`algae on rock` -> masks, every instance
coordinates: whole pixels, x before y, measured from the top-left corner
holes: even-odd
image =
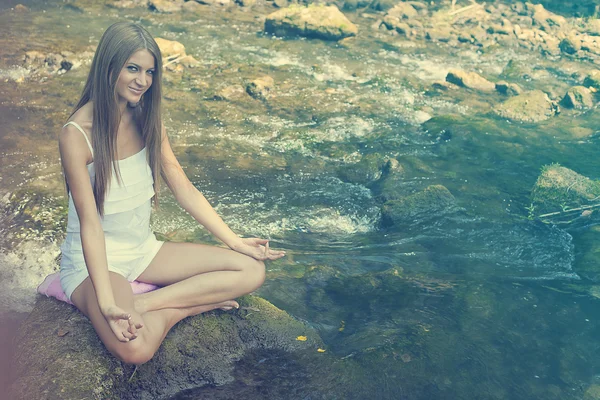
[[[105,349],[88,320],[77,310],[68,304],[40,296],[34,309],[20,329],[15,353],[11,395],[11,399],[96,399],[117,398],[122,399],[165,398],[183,390],[210,384],[220,385],[233,381],[234,362],[242,358],[246,352],[256,349],[268,349],[290,352],[306,350],[315,351],[317,347],[324,347],[321,339],[315,331],[263,299],[252,296],[245,296],[239,300],[241,310],[228,312],[211,312],[183,320],[171,330],[152,360],[138,367],[134,374],[134,367],[120,362]],[[307,341],[297,341],[296,336],[307,336]]]

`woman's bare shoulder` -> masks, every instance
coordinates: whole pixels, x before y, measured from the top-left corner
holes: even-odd
[[[74,122],[78,124],[83,129],[89,137],[91,134],[92,125],[93,117],[93,108],[92,102],[89,102],[83,106],[74,113],[69,120]]]

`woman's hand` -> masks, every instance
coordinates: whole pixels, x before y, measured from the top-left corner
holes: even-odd
[[[143,324],[134,321],[131,315],[115,305],[100,309],[113,332],[119,341],[123,342],[127,342],[136,338],[137,338],[137,330],[142,328]]]
[[[252,238],[242,238],[232,249],[238,252],[249,256],[257,260],[263,261],[266,260],[275,260],[285,256],[285,251],[277,251],[269,248],[269,244],[268,239]]]

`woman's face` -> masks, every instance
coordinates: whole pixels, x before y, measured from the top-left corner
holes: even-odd
[[[155,61],[153,55],[145,48],[134,53],[128,60],[123,67],[117,80],[116,89],[119,103],[125,102],[136,103],[140,101],[141,97],[149,88],[152,84],[155,70]]]

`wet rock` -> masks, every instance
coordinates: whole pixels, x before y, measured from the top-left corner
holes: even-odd
[[[150,10],[155,11],[161,13],[173,13],[180,12],[184,3],[184,0],[148,0],[148,6]]]
[[[14,8],[14,11],[17,12],[28,12],[29,10],[29,8],[21,4],[17,4]]]
[[[250,7],[256,4],[257,2],[257,0],[238,0],[236,1],[240,6],[245,7]]]
[[[514,83],[510,83],[505,81],[500,81],[495,84],[496,91],[500,93],[505,95],[514,96],[518,95],[522,93],[522,89],[521,88],[518,84]]]
[[[222,385],[233,381],[233,364],[251,350],[260,349],[290,353],[311,351],[324,346],[315,331],[264,300],[253,296],[246,296],[240,299],[240,310],[229,312],[213,312],[185,319],[172,329],[151,361],[138,367],[134,374],[134,366],[124,364],[109,354],[98,338],[89,321],[72,306],[49,298],[39,298],[33,311],[20,328],[13,366],[14,378],[9,399],[21,400],[52,398],[60,399],[107,398],[118,399],[167,398],[180,391],[209,384]],[[296,336],[305,336],[307,341],[297,341]]]
[[[425,35],[426,39],[433,41],[441,42],[446,43],[457,37],[454,32],[451,26],[445,25],[438,25],[427,29]]]
[[[46,57],[46,55],[38,51],[28,51],[23,58],[23,63],[26,65],[35,67],[39,67],[44,65]]]
[[[576,54],[577,52],[581,50],[581,40],[573,36],[568,36],[561,41],[559,45],[560,50],[564,53],[570,55]]]
[[[412,223],[418,219],[420,223],[424,222],[448,213],[456,211],[457,207],[456,199],[443,185],[432,185],[421,191],[397,200],[390,200],[383,204],[382,211],[382,222],[384,226],[399,226]]]
[[[274,34],[278,36],[299,35],[311,38],[318,38],[326,40],[339,40],[346,37],[355,36],[358,32],[358,28],[341,13],[336,6],[311,5],[306,7],[293,5],[288,8],[277,11],[267,16],[264,28],[266,32]]]
[[[290,3],[286,0],[273,0],[272,4],[277,7],[280,8],[284,8],[288,6],[289,4]]]
[[[390,30],[394,30],[400,34],[407,36],[410,34],[411,28],[407,23],[403,22],[396,17],[384,16],[382,23]]]
[[[272,77],[268,76],[264,76],[250,82],[246,87],[246,91],[250,96],[254,98],[263,100],[267,98],[271,89],[272,89],[274,85],[274,81]]]
[[[143,0],[115,0],[117,1],[113,1],[107,2],[107,6],[110,7],[120,9],[129,9],[139,7],[143,7],[147,6],[147,1]]]
[[[543,121],[555,115],[558,110],[557,106],[550,100],[547,94],[539,90],[526,92],[509,99],[497,107],[495,112],[500,116],[514,121],[525,122],[538,122]]]
[[[163,58],[169,59],[182,56],[186,54],[184,45],[176,41],[173,41],[161,38],[154,38],[159,47],[161,51]]]
[[[457,87],[457,86],[452,83],[445,81],[434,81],[431,86],[435,89],[445,91],[458,88]]]
[[[244,97],[246,93],[243,87],[239,85],[233,85],[225,88],[219,91],[214,97],[215,100],[226,100],[230,101],[239,99]]]
[[[338,169],[338,177],[343,181],[363,185],[367,185],[381,178],[388,163],[388,160],[378,154],[367,154],[358,163],[346,165]]]
[[[558,164],[544,166],[532,190],[531,196],[532,204],[535,209],[535,214],[538,215],[555,212],[559,212],[567,208],[570,209],[588,205],[592,202],[596,202],[600,195],[600,182],[588,178]]]
[[[477,74],[473,72],[468,72],[460,70],[450,70],[446,77],[446,81],[464,87],[476,90],[487,92],[491,92],[495,90],[495,85],[491,82]]]
[[[553,13],[545,9],[542,4],[538,4],[534,5],[530,3],[526,3],[526,7],[531,13],[533,24],[539,26],[543,29],[547,31],[551,30],[553,28],[558,28],[563,27],[567,25],[567,20],[563,17],[559,15]]]
[[[195,0],[202,4],[214,6],[219,7],[225,7],[230,5],[231,4],[231,0]]]
[[[594,104],[593,95],[590,89],[583,86],[576,86],[569,89],[561,101],[561,105],[568,108],[580,109],[587,109],[592,108]]]
[[[186,12],[190,12],[195,13],[199,12],[202,10],[202,6],[197,1],[193,1],[191,0],[185,2],[182,7],[182,10]]]
[[[373,0],[369,5],[370,8],[377,11],[387,11],[391,9],[396,5],[397,1],[395,0]]]
[[[600,89],[600,70],[593,70],[584,80],[583,85],[587,87],[592,87],[596,89]]]
[[[583,400],[600,400],[600,385],[595,384],[591,384],[587,389],[584,394]]]
[[[412,5],[408,3],[400,2],[388,11],[386,15],[390,17],[395,17],[399,19],[409,20],[418,17],[419,13],[417,11]]]

